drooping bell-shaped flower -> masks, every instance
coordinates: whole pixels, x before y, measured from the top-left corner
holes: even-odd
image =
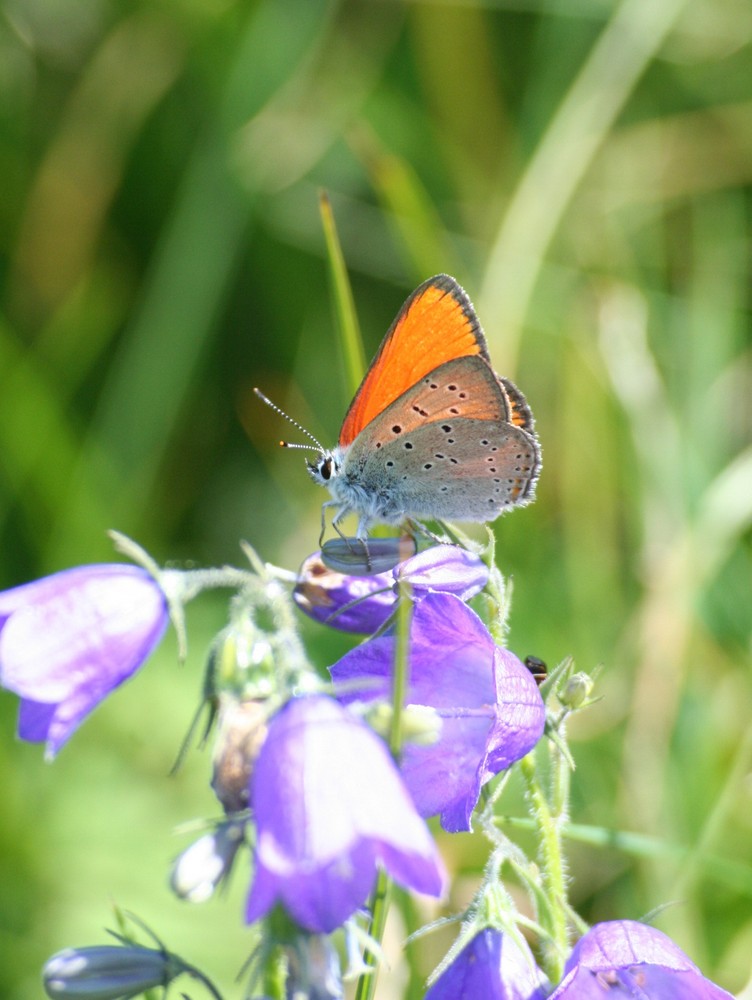
[[[486,927],[474,936],[427,991],[424,1000],[511,1000],[543,1000],[545,978],[537,966],[532,954],[523,939],[519,942],[510,935],[492,927]]]
[[[384,624],[393,612],[396,598],[392,588],[394,582],[391,571],[368,575],[347,575],[331,569],[322,561],[321,553],[317,552],[306,558],[300,568],[293,593],[293,597],[299,609],[314,620],[341,631],[363,634],[374,632]]]
[[[458,546],[442,544],[434,546],[400,562],[392,570],[368,575],[350,575],[332,570],[317,552],[307,558],[301,567],[293,596],[300,609],[316,620],[339,630],[363,634],[372,633],[385,624],[395,608],[397,597],[397,582],[410,583],[413,598],[417,600],[429,593],[451,593],[463,600],[468,600],[482,590],[488,580],[488,569],[479,557]]]
[[[564,978],[548,1000],[616,1000],[637,998],[641,1000],[732,1000],[731,995],[704,977],[699,969],[669,937],[655,928],[630,920],[598,923],[578,941],[566,965]]]
[[[255,871],[246,911],[249,923],[262,917],[276,904],[281,904],[296,924],[313,933],[330,933],[363,906],[374,884],[378,867],[383,867],[399,884],[425,894],[440,896],[444,882],[443,866],[427,827],[417,812],[382,739],[335,700],[320,695],[292,699],[273,717],[251,778],[250,804],[256,825]]]
[[[67,570],[0,593],[0,685],[21,696],[18,731],[21,738],[31,742],[46,742],[46,756],[51,760],[92,709],[141,666],[164,635],[169,616],[166,598],[155,579],[141,567],[125,564],[96,564]]]
[[[430,593],[417,603],[413,612],[410,633],[407,705],[430,707],[442,720],[440,739],[429,745],[405,744],[399,767],[422,817],[439,814],[443,828],[451,832],[470,830],[470,820],[483,784],[529,752],[544,733],[545,707],[533,676],[514,654],[496,645],[482,620],[456,596]],[[396,637],[392,633],[371,639],[353,649],[329,669],[342,702],[390,701]]]

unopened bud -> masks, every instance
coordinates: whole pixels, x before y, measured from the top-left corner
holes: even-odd
[[[240,697],[262,699],[275,690],[275,673],[273,635],[258,627],[249,614],[225,628],[217,637],[211,651],[205,686],[210,694],[215,695],[225,692],[233,693]]]
[[[323,935],[301,935],[284,948],[288,961],[287,996],[292,1000],[343,1000],[344,992],[338,954],[328,937]]]
[[[578,672],[570,677],[566,683],[563,692],[559,695],[561,703],[571,709],[576,709],[581,707],[589,697],[593,688],[593,681],[586,673]]]
[[[305,560],[300,568],[293,596],[298,607],[306,614],[315,620],[341,631],[360,633],[373,633],[384,624],[393,612],[396,598],[392,590],[393,580],[391,573],[374,574],[367,576],[345,574],[333,570],[326,565],[319,553],[314,553]]]
[[[119,1000],[134,997],[149,989],[167,985],[185,970],[183,963],[177,958],[159,950],[135,946],[98,946],[65,949],[50,958],[43,968],[43,985],[46,993],[53,1000]]]
[[[244,827],[243,822],[230,820],[219,823],[216,829],[199,838],[178,856],[173,865],[170,878],[171,889],[181,898],[191,902],[203,902],[210,898],[216,889],[228,876],[238,850],[243,841]]]

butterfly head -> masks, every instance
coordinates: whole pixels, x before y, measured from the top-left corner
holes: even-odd
[[[309,473],[315,482],[319,485],[327,486],[339,475],[342,464],[342,459],[337,448],[335,451],[324,450],[320,452],[316,460],[307,462],[307,468]]]

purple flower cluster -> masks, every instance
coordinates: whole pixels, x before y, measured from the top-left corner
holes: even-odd
[[[172,878],[183,899],[205,899],[223,881],[245,836],[246,804],[253,818],[255,867],[246,907],[246,921],[254,922],[279,907],[309,943],[341,926],[364,906],[380,869],[406,888],[438,897],[445,889],[446,873],[424,819],[437,815],[448,832],[468,830],[484,783],[531,751],[543,734],[546,713],[535,678],[514,654],[496,644],[485,624],[466,602],[487,584],[487,570],[475,556],[453,546],[437,546],[376,575],[354,576],[329,570],[316,556],[305,562],[294,599],[310,616],[344,630],[377,632],[330,667],[336,698],[313,693],[304,685],[276,692],[274,713],[263,699],[235,698],[234,705],[253,709],[239,714],[255,729],[230,749],[253,748],[241,765],[241,805],[225,805],[227,818],[181,857]],[[46,745],[48,758],[54,756],[98,703],[139,669],[162,638],[169,619],[168,603],[158,579],[140,567],[105,563],[73,569],[0,593],[0,684],[20,696],[19,736]],[[476,933],[430,988],[425,1000],[601,1000],[624,997],[658,1000],[729,1000],[730,995],[714,984],[661,932],[630,920],[596,924],[574,947],[558,985],[549,985],[524,940],[487,925]],[[382,739],[361,719],[370,707],[391,704],[397,636],[391,623],[400,583],[408,583],[412,599],[405,709],[434,722],[432,739],[405,743],[396,764]],[[161,983],[191,968],[183,964],[167,967],[162,953],[96,949],[50,963],[45,982],[49,996],[73,995],[80,980],[102,982],[103,997],[124,968],[134,983]]]
[[[478,557],[456,546],[438,545],[398,564],[393,570],[369,577],[345,575],[327,570],[317,555],[304,563],[295,593],[299,606],[313,617],[348,631],[373,631],[386,623],[395,609],[397,583],[409,582],[414,606],[410,636],[408,705],[428,708],[441,723],[440,737],[430,745],[406,744],[399,764],[403,777],[422,817],[440,815],[442,826],[450,832],[469,830],[482,785],[530,751],[542,736],[546,713],[538,688],[527,669],[514,654],[496,645],[486,626],[464,602],[480,592],[488,580],[488,570]],[[342,704],[390,702],[395,649],[394,629],[355,648],[329,669]]]
[[[422,816],[440,815],[443,828],[451,832],[467,830],[482,787],[491,777],[528,753],[542,736],[546,712],[537,686],[529,671],[512,653],[497,646],[480,618],[458,598],[450,594],[430,593],[416,604],[410,626],[410,673],[406,704],[430,707],[443,723],[438,741],[428,745],[406,744],[400,764],[402,774]],[[330,671],[343,703],[389,700],[395,641],[393,633],[371,639],[344,656]]]
[[[497,647],[480,619],[463,602],[486,585],[487,571],[479,559],[456,547],[442,545],[405,561],[390,572],[368,577],[331,573],[316,556],[305,562],[296,594],[297,603],[316,618],[350,630],[374,629],[384,624],[394,610],[396,581],[409,580],[415,602],[409,643],[410,677],[407,704],[429,708],[442,724],[439,738],[429,746],[405,745],[398,772],[382,741],[343,706],[390,700],[396,636],[390,631],[355,648],[330,669],[341,703],[322,698],[293,699],[272,721],[251,780],[251,805],[257,824],[256,873],[247,908],[247,920],[256,920],[279,901],[302,928],[316,932],[333,930],[365,903],[379,865],[397,881],[420,892],[439,895],[443,883],[442,867],[421,817],[439,814],[447,830],[467,830],[483,783],[528,752],[542,735],[546,712],[531,673],[513,655]]]
[[[476,934],[428,991],[424,1000],[474,1000],[477,996],[489,1000],[587,1000],[731,1000],[731,995],[707,979],[676,944],[661,931],[634,921],[623,920],[602,923],[595,926],[579,940],[568,959],[562,980],[552,992],[545,990],[543,974],[537,969],[530,950],[500,930],[488,927]]]
[[[337,586],[328,590],[328,611],[345,608],[339,624],[350,623],[352,597],[365,592],[368,598],[357,603],[357,627],[382,625],[394,610],[396,583],[409,580],[415,603],[410,636],[408,704],[428,710],[437,722],[438,738],[428,745],[406,744],[398,770],[380,737],[360,721],[350,702],[390,701],[395,638],[391,631],[362,644],[332,667],[331,673],[341,692],[339,701],[321,696],[291,698],[268,722],[268,731],[252,768],[248,796],[256,827],[255,872],[246,918],[255,921],[278,903],[307,931],[328,933],[363,906],[381,867],[399,883],[421,892],[440,895],[444,884],[443,868],[423,818],[438,814],[448,830],[467,830],[483,783],[533,748],[543,731],[544,710],[538,689],[525,667],[509,652],[496,646],[483,622],[463,603],[486,585],[487,571],[479,559],[454,546],[440,546],[406,560],[381,578],[336,575]],[[30,741],[46,741],[48,756],[53,757],[94,707],[141,666],[162,637],[168,620],[167,602],[157,581],[144,569],[126,565],[96,565],[70,570],[0,594],[0,683],[21,696],[19,736]],[[210,892],[214,877],[198,893]]]

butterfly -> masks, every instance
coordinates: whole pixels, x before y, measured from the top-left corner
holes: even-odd
[[[328,489],[332,497],[323,507],[334,507],[333,528],[350,513],[358,516],[357,538],[364,539],[374,523],[397,524],[430,520],[490,522],[507,509],[532,502],[541,464],[541,452],[531,411],[523,395],[512,382],[497,375],[491,366],[485,336],[469,297],[454,278],[442,273],[425,281],[409,296],[385,336],[345,416],[336,447],[327,450],[315,441],[318,457],[306,465],[314,481]]]

